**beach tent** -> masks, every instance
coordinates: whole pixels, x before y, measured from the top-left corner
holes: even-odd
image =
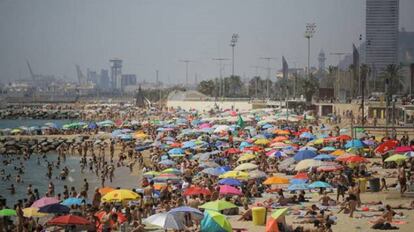
[[[230,232],[232,231],[232,227],[230,223],[225,216],[217,212],[208,210],[206,211],[205,211],[203,220],[201,222],[201,231],[204,232],[212,232],[210,231],[219,232]]]

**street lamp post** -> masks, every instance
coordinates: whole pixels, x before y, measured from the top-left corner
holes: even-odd
[[[193,62],[190,60],[181,60],[179,61],[185,63],[186,67],[186,79],[185,86],[187,89],[188,85],[188,66],[190,62]]]
[[[221,96],[224,95],[223,78],[223,72],[224,66],[223,68],[224,64],[222,62],[230,59],[226,58],[213,58],[213,60],[218,61],[219,69],[219,76],[220,82],[219,93],[219,97],[223,97]]]
[[[275,59],[277,58],[269,57],[262,57],[259,59],[266,60],[267,60],[267,72],[266,89],[266,98],[269,99],[270,93],[269,83],[270,81],[271,73],[270,60]]]
[[[232,38],[230,42],[230,46],[232,47],[232,76],[234,76],[234,49],[236,45],[237,41],[239,37],[240,36],[236,33],[235,32],[232,36]]]
[[[316,24],[314,23],[307,23],[306,27],[305,36],[308,40],[308,66],[307,73],[308,79],[310,76],[310,40],[313,36],[316,30]]]

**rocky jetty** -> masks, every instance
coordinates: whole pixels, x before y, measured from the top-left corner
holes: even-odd
[[[79,144],[89,138],[88,136],[79,136],[72,138],[57,138],[35,137],[6,137],[0,138],[0,154],[23,154],[27,149],[31,153],[46,153],[56,151],[57,147],[63,143],[68,145],[75,144]]]
[[[18,108],[12,107],[14,108],[9,108],[0,110],[0,119],[48,119],[52,120],[61,119],[79,119],[80,115],[79,111],[71,110],[50,110],[46,109],[24,108]]]

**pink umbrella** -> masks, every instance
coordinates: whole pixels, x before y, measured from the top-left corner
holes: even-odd
[[[204,123],[199,126],[200,129],[211,128],[211,125],[208,123]]]
[[[219,193],[222,195],[242,195],[241,191],[238,189],[229,185],[222,185],[221,184]]]
[[[403,153],[411,151],[413,151],[412,147],[408,146],[399,146],[401,147],[397,147],[395,150],[395,153]]]
[[[30,206],[32,207],[39,208],[44,206],[52,204],[56,204],[59,203],[59,200],[53,197],[43,197],[36,201]]]

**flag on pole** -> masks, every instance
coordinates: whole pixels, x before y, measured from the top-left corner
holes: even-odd
[[[244,121],[239,113],[238,117],[237,126],[241,128],[244,128],[244,124],[245,125]]]

